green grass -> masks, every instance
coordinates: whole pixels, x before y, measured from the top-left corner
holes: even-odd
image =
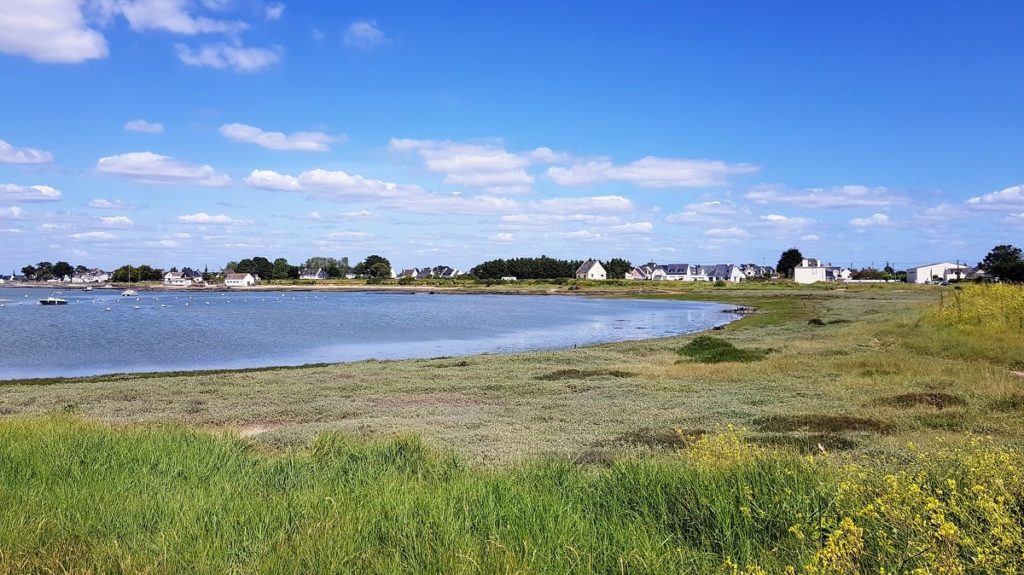
[[[745,447],[734,434],[694,440],[670,456],[629,459],[595,469],[555,457],[489,471],[469,464],[452,453],[437,452],[411,436],[365,441],[334,433],[321,435],[304,449],[270,453],[232,435],[212,434],[174,425],[112,427],[67,416],[7,419],[0,423],[0,573],[733,573],[730,565],[760,567],[750,573],[783,573],[789,565],[807,573],[932,572],[943,568],[976,567],[954,572],[1019,572],[1024,518],[1020,513],[1023,459],[1016,453],[985,446],[949,449],[900,464],[905,473],[886,477],[882,470],[851,468],[828,457],[802,457],[786,451]],[[849,516],[862,528],[857,555],[848,557],[833,543]],[[931,541],[949,530],[953,524],[954,556]],[[926,498],[942,519],[919,520]],[[989,570],[978,567],[975,552],[989,547]],[[832,445],[830,436],[808,437],[809,445]],[[948,487],[951,480],[973,488],[961,495]],[[778,435],[758,438],[759,443],[778,444]]]
[[[679,354],[689,358],[693,361],[704,363],[742,362],[752,362],[764,359],[771,351],[763,349],[740,349],[727,340],[707,335],[700,335],[678,350]]]

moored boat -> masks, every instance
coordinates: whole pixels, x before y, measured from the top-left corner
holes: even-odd
[[[61,292],[53,292],[49,297],[38,300],[41,305],[65,305],[69,302],[65,299],[56,297],[54,296],[61,295]]]

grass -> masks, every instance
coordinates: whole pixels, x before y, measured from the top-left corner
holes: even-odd
[[[917,454],[897,474],[845,465],[826,456],[806,457],[750,446],[736,433],[701,437],[670,456],[630,459],[594,469],[554,457],[492,470],[467,465],[459,456],[433,450],[411,437],[364,441],[334,433],[321,435],[305,449],[268,454],[236,436],[205,433],[176,425],[113,427],[68,416],[7,419],[0,428],[0,573],[271,573],[294,572],[371,573],[717,573],[784,573],[790,566],[801,573],[932,572],[1011,572],[1022,567],[1024,516],[1018,513],[1024,485],[1020,454],[985,444],[960,444]],[[929,520],[919,520],[927,502]]]

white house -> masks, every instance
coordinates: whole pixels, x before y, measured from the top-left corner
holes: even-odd
[[[110,281],[111,277],[111,274],[98,268],[95,268],[85,272],[74,274],[70,279],[70,283],[74,284],[97,283],[104,283]]]
[[[255,285],[257,280],[251,273],[229,273],[225,278],[224,283],[226,287],[247,287]]]
[[[300,272],[299,279],[306,280],[321,280],[328,279],[328,273],[321,268],[311,269],[313,268],[303,268]]]
[[[946,281],[964,278],[970,270],[970,266],[963,264],[958,265],[946,262],[938,263],[915,267],[907,269],[907,282],[912,283],[923,284],[936,279],[942,281]]]
[[[588,259],[576,271],[575,276],[577,279],[600,280],[607,280],[607,272],[598,260]]]
[[[800,265],[793,267],[793,279],[795,283],[806,284],[810,284],[827,281],[827,272],[828,268],[816,259],[803,259]]]
[[[736,283],[746,280],[747,276],[738,266],[730,264],[719,264],[712,266],[699,266],[705,277],[706,281],[722,281]]]
[[[181,272],[165,272],[163,283],[170,286],[187,286],[192,284],[192,279],[187,277]]]

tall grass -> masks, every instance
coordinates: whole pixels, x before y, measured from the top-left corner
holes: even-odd
[[[5,419],[0,426],[0,572],[179,573],[734,573],[783,573],[789,568],[806,573],[926,572],[1009,573],[1022,569],[1022,477],[1019,454],[983,445],[947,448],[939,454],[923,454],[896,474],[842,466],[825,457],[802,457],[748,446],[734,433],[701,439],[693,447],[664,458],[623,462],[596,470],[553,459],[498,471],[466,467],[458,458],[433,452],[411,437],[365,443],[335,434],[322,435],[309,449],[273,454],[259,452],[240,439],[167,426],[112,428],[67,417]]]
[[[970,360],[981,360],[1016,368],[1024,368],[1024,286],[1005,284],[969,285],[943,294],[938,303],[930,309],[916,327],[915,334],[905,339],[912,349],[932,355]]]

